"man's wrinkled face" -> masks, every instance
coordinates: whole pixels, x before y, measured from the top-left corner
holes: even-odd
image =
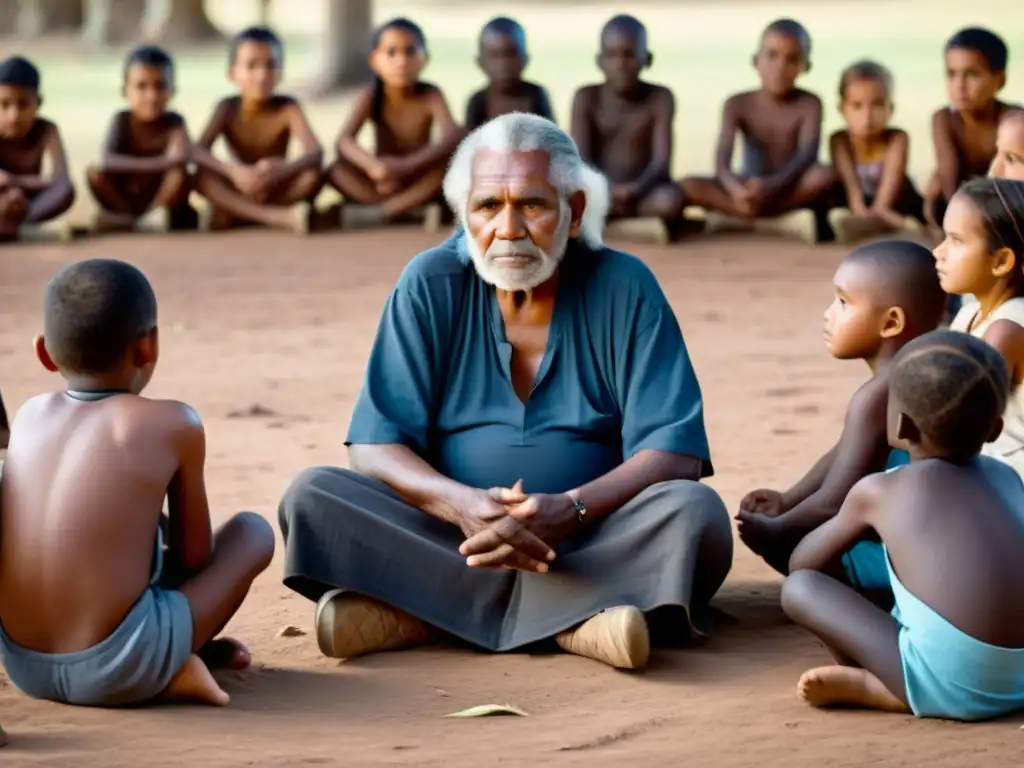
[[[549,154],[543,151],[505,151],[481,150],[473,157],[472,182],[465,215],[469,249],[478,273],[482,279],[502,290],[517,291],[530,290],[550,279],[556,271],[580,216],[551,183],[549,173]]]

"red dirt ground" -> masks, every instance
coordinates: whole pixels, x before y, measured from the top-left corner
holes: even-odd
[[[715,605],[732,617],[704,647],[658,653],[645,675],[624,674],[573,656],[488,656],[441,648],[381,655],[342,664],[319,657],[313,636],[278,637],[285,624],[311,629],[312,606],[280,585],[280,551],[229,629],[252,646],[255,668],[224,683],[234,700],[228,710],[174,707],[115,712],[72,708],[27,700],[0,675],[0,720],[11,741],[0,753],[3,766],[286,766],[473,765],[804,766],[925,765],[940,768],[1020,765],[1022,719],[970,727],[883,714],[817,712],[801,704],[793,693],[799,673],[828,659],[815,639],[787,624],[778,607],[779,578],[739,547],[735,567]],[[345,462],[342,442],[382,303],[405,261],[437,240],[415,230],[298,239],[272,233],[94,240],[64,248],[37,246],[0,251],[0,387],[11,412],[29,395],[60,385],[32,359],[30,340],[40,327],[42,288],[55,269],[75,259],[102,254],[134,261],[150,275],[161,303],[162,356],[150,394],[186,400],[201,412],[209,432],[208,487],[217,515],[250,508],[276,522],[276,501],[289,479],[304,466]],[[790,484],[837,436],[846,400],[867,372],[860,364],[834,362],[822,347],[821,322],[839,249],[752,240],[698,240],[674,248],[634,248],[655,270],[680,319],[705,392],[707,420],[718,475],[711,481],[733,510],[746,489]],[[440,716],[475,704],[512,702],[530,717],[446,721]],[[273,414],[251,415],[257,403]]]

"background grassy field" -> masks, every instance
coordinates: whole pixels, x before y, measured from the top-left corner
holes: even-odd
[[[959,26],[983,24],[1003,35],[1012,50],[1005,99],[1024,102],[1024,5],[1017,0],[860,0],[780,1],[770,0],[694,0],[671,2],[646,1],[633,5],[598,1],[584,4],[525,2],[511,11],[527,28],[531,55],[528,76],[549,88],[560,123],[567,124],[573,90],[599,76],[594,63],[599,28],[611,15],[627,9],[648,24],[655,63],[648,76],[673,88],[677,99],[675,169],[677,173],[709,171],[722,100],[729,94],[757,83],[750,61],[761,28],[771,19],[787,15],[801,20],[813,35],[812,69],[801,84],[819,93],[826,103],[826,132],[842,124],[835,107],[839,71],[858,58],[871,57],[892,68],[896,81],[896,122],[912,134],[911,173],[919,180],[929,172],[932,160],[928,126],[930,113],[945,100],[941,44]],[[45,113],[61,125],[77,178],[96,154],[110,114],[120,106],[120,67],[125,50],[89,51],[73,40],[48,40],[31,44],[9,39],[2,44],[4,56],[16,52],[34,57],[44,74]],[[511,12],[507,4],[440,0],[394,2],[376,2],[375,15],[378,20],[404,14],[420,23],[427,35],[431,59],[424,77],[442,86],[456,115],[461,117],[468,95],[483,83],[474,62],[476,36],[481,25],[494,14]],[[179,68],[179,90],[176,105],[197,133],[215,101],[229,91],[223,46],[175,50]],[[273,25],[287,38],[286,89],[300,89],[316,70],[320,53],[318,32],[323,18],[319,0],[279,0],[272,9]],[[325,146],[332,143],[348,106],[345,95],[308,106],[312,121]],[[254,1],[209,2],[214,21],[229,34],[257,17]],[[84,189],[72,215],[83,219],[93,207]]]

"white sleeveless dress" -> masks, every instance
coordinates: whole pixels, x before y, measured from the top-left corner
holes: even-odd
[[[992,443],[985,444],[982,453],[1010,464],[1024,480],[1024,385],[1018,385],[1010,394],[1004,414],[1004,424],[1002,434]],[[980,322],[974,322],[980,309],[977,303],[967,304],[960,309],[950,326],[950,330],[969,333],[978,338],[982,338],[992,324],[998,320],[1007,320],[1024,327],[1024,296],[1008,300],[998,307],[986,318]]]

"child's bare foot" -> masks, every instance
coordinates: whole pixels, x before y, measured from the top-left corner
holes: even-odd
[[[909,708],[892,694],[878,678],[866,670],[860,668],[840,666],[828,666],[810,670],[802,675],[797,686],[798,695],[809,704],[817,707],[840,706],[858,707],[906,714],[910,712]]]
[[[246,669],[250,666],[252,659],[249,649],[236,639],[228,637],[221,637],[211,641],[198,651],[198,656],[209,670],[227,670],[238,671]]]
[[[229,703],[230,697],[216,682],[210,671],[198,655],[192,654],[180,671],[170,684],[166,692],[166,698],[172,701],[207,703],[216,706],[225,706]]]

